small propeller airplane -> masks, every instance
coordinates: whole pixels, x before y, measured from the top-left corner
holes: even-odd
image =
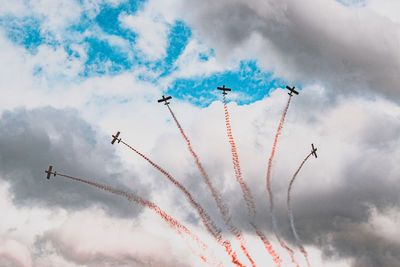
[[[317,157],[317,153],[316,155],[317,147],[316,149],[312,143],[312,149],[311,154],[315,156],[316,159]]]
[[[292,88],[288,86],[286,86],[286,90],[287,89],[291,92],[287,93],[291,96],[293,96],[293,92],[294,93],[297,95],[299,95],[299,92],[295,90],[295,86],[292,87]]]
[[[166,105],[170,104],[170,102],[166,101],[172,99],[172,97],[170,96],[165,97],[164,94],[161,99],[158,100],[159,103],[164,102],[165,102],[165,106]]]
[[[45,173],[47,173],[47,179],[50,179],[51,174],[55,175],[53,176],[55,177],[57,173],[56,171],[52,172],[52,170],[53,166],[51,165],[50,165],[48,170],[45,170]]]
[[[227,95],[226,91],[231,91],[231,89],[230,88],[226,88],[224,84],[222,87],[217,87],[217,89],[223,91],[222,93],[223,95]]]
[[[118,141],[119,144],[121,142],[121,138],[118,138],[120,133],[119,131],[114,135],[112,135],[113,139],[111,142],[111,144],[114,144],[116,140],[117,141]]]

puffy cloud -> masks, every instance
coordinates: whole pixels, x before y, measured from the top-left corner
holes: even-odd
[[[138,35],[135,45],[149,60],[156,60],[163,59],[166,55],[166,51],[168,43],[168,36],[171,24],[173,24],[177,18],[177,13],[175,8],[179,3],[179,1],[171,1],[166,4],[162,1],[158,0],[153,0],[146,2],[144,8],[133,15],[124,14],[120,16],[120,20],[123,26],[134,32]]]
[[[25,246],[17,241],[10,239],[5,240],[0,237],[1,242],[0,249],[0,266],[10,267],[13,266],[23,267],[27,267],[32,265],[31,253],[28,247]]]
[[[225,71],[229,70],[233,68],[233,66],[227,66],[217,61],[215,57],[210,50],[210,48],[196,40],[197,39],[192,39],[187,45],[182,53],[179,57],[174,64],[175,69],[172,75],[167,78],[169,79],[202,77],[206,77],[216,73]]]

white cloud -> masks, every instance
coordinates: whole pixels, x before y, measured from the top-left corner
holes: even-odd
[[[168,37],[170,28],[174,23],[177,18],[177,10],[179,7],[179,1],[168,1],[168,3],[158,0],[151,0],[145,3],[143,10],[139,10],[135,15],[121,15],[119,18],[123,26],[134,32],[138,35],[135,46],[150,60],[155,60],[164,58],[166,55],[166,50],[169,42]]]
[[[0,10],[0,15],[3,16],[12,14],[12,15],[20,17],[24,16],[28,11],[28,9],[24,0],[18,0],[12,1],[2,0],[0,2],[0,6],[2,7]]]
[[[135,45],[138,49],[144,53],[151,60],[163,59],[166,55],[166,50],[168,42],[167,37],[168,37],[169,27],[167,23],[160,18],[149,16],[149,14],[142,14],[135,15],[125,15],[120,18],[123,26],[128,28],[134,32],[138,35]]]
[[[400,23],[400,18],[398,14],[398,12],[400,9],[400,2],[395,0],[367,0],[365,4],[367,9],[377,13],[382,16],[387,18],[398,24]]]
[[[201,43],[195,39],[191,39],[180,56],[178,58],[174,64],[175,70],[169,79],[182,78],[191,78],[195,77],[208,76],[220,72],[230,70],[235,66],[227,66],[221,62],[220,63],[212,53],[209,47]]]
[[[58,1],[46,0],[30,0],[29,6],[32,11],[36,16],[44,18],[44,23],[42,26],[42,30],[46,31],[50,31],[56,35],[55,38],[61,38],[59,31],[64,29],[71,24],[75,22],[79,21],[81,15],[82,9],[80,4],[75,0],[62,0]]]

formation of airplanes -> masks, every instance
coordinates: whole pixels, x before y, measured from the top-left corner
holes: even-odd
[[[50,165],[48,170],[45,170],[46,175],[47,174],[46,178],[50,180],[51,175],[54,175],[54,178],[57,174],[58,173],[56,171],[52,172],[53,167],[54,166]],[[117,140],[119,144],[121,142],[121,138],[119,138],[120,133],[119,131],[114,135],[112,135],[112,139],[111,144],[114,144]],[[164,94],[161,99],[158,100],[158,103],[162,103],[163,101],[165,105],[171,104],[167,101],[173,98],[170,96],[165,97]],[[287,86],[285,87],[291,92],[287,93],[291,96],[293,96],[293,93],[299,96],[299,92],[295,90],[295,86],[291,87]],[[227,91],[228,92],[232,90],[224,85],[221,87],[217,87],[218,90],[221,90],[223,95],[227,95]],[[314,147],[314,144],[311,144],[312,148],[311,150],[311,154],[317,158],[317,148]]]

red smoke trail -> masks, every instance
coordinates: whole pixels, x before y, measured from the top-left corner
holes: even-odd
[[[250,212],[253,218],[255,217],[256,213],[256,209],[251,192],[246,183],[243,179],[241,172],[239,160],[237,151],[234,139],[232,133],[230,118],[226,101],[225,95],[223,95],[223,99],[225,115],[225,120],[228,138],[231,145],[231,150],[235,173],[237,180],[241,186],[245,201]],[[262,232],[258,230],[255,224],[251,222],[260,238],[265,245],[265,241],[268,242],[270,249],[266,246],[267,251],[273,258],[275,263],[281,261],[278,256],[272,248],[268,241]],[[280,267],[280,263],[279,264]]]
[[[267,184],[267,189],[269,194],[270,206],[270,210],[272,217],[272,222],[275,234],[282,248],[286,249],[286,250],[290,255],[293,263],[295,263],[298,267],[298,264],[295,259],[293,250],[288,247],[280,238],[278,234],[277,233],[277,227],[275,214],[274,210],[274,206],[273,193],[271,187],[271,175],[272,165],[277,145],[279,136],[281,133],[287,112],[291,101],[292,95],[290,95],[288,101],[281,118],[275,137],[273,145],[272,150],[268,163],[268,167],[266,180]]]
[[[223,95],[223,99],[225,114],[225,120],[227,132],[228,137],[231,148],[232,157],[234,168],[236,178],[240,185],[243,193],[244,198],[250,213],[253,218],[256,214],[256,209],[251,192],[247,185],[242,176],[238,155],[234,139],[232,135],[232,131],[231,127],[230,118],[226,101],[225,95]]]
[[[111,187],[86,180],[66,175],[58,173],[56,174],[69,179],[88,184],[95,187],[109,192],[113,194],[119,195],[129,200],[137,203],[143,206],[151,209],[159,215],[164,221],[170,225],[170,227],[176,230],[178,234],[182,236],[182,232],[186,233],[189,236],[198,244],[203,251],[207,250],[207,245],[203,242],[193,233],[189,229],[183,225],[159,208],[156,204],[152,203],[132,194],[119,190],[115,189]],[[208,262],[207,258],[203,255],[201,255],[201,259],[205,262]]]
[[[263,232],[259,230],[257,226],[253,223],[251,223],[251,224],[262,241],[265,247],[269,253],[272,257],[275,264],[279,267],[281,266],[282,262],[282,261],[279,256],[274,250],[272,247],[271,243],[269,241],[263,233]]]
[[[286,250],[289,254],[291,258],[291,261],[298,267],[299,267],[299,263],[296,260],[294,256],[294,252],[291,248],[287,246],[285,242],[282,240],[281,239],[278,235],[278,234],[275,233],[275,235],[280,244],[282,248],[286,249]]]
[[[121,140],[119,141],[143,158],[164,175],[176,186],[184,193],[192,206],[197,210],[200,217],[208,232],[217,240],[218,244],[222,245],[227,253],[232,257],[232,262],[239,266],[243,266],[237,259],[236,253],[232,251],[231,245],[229,241],[222,241],[221,230],[219,229],[200,205],[200,204],[195,201],[192,196],[182,184],[181,184],[175,179],[166,171],[148,158],[143,154],[125,142]]]
[[[143,154],[125,142],[121,140],[121,144],[122,143],[143,158],[148,162],[155,168],[165,176],[167,177],[170,182],[171,182],[179,189],[184,193],[190,203],[197,211],[203,223],[210,234],[219,238],[221,238],[221,231],[214,223],[209,216],[204,210],[199,203],[198,203],[193,199],[192,195],[188,192],[186,188],[174,178],[166,171],[147,157]]]
[[[306,260],[309,267],[311,266],[309,262],[308,255],[307,251],[305,249],[300,243],[300,238],[299,238],[295,228],[294,220],[291,205],[291,190],[294,182],[297,175],[300,171],[303,166],[313,153],[311,151],[302,162],[299,167],[294,174],[289,184],[287,195],[287,200],[288,214],[292,231],[297,243],[300,250],[304,256]]]
[[[255,266],[254,260],[251,257],[247,250],[245,242],[240,231],[232,224],[230,215],[229,210],[223,202],[221,198],[217,192],[203,167],[197,155],[192,148],[191,143],[177,119],[175,115],[169,105],[167,105],[168,109],[176,124],[182,136],[186,142],[188,149],[195,160],[195,162],[201,174],[203,179],[210,190],[212,195],[214,198],[221,214],[226,225],[230,231],[236,238],[240,242],[242,250],[246,256],[253,266]]]
[[[306,260],[308,267],[311,267],[308,257],[308,254],[304,247],[300,244],[301,245],[298,245],[300,250],[304,256]]]

